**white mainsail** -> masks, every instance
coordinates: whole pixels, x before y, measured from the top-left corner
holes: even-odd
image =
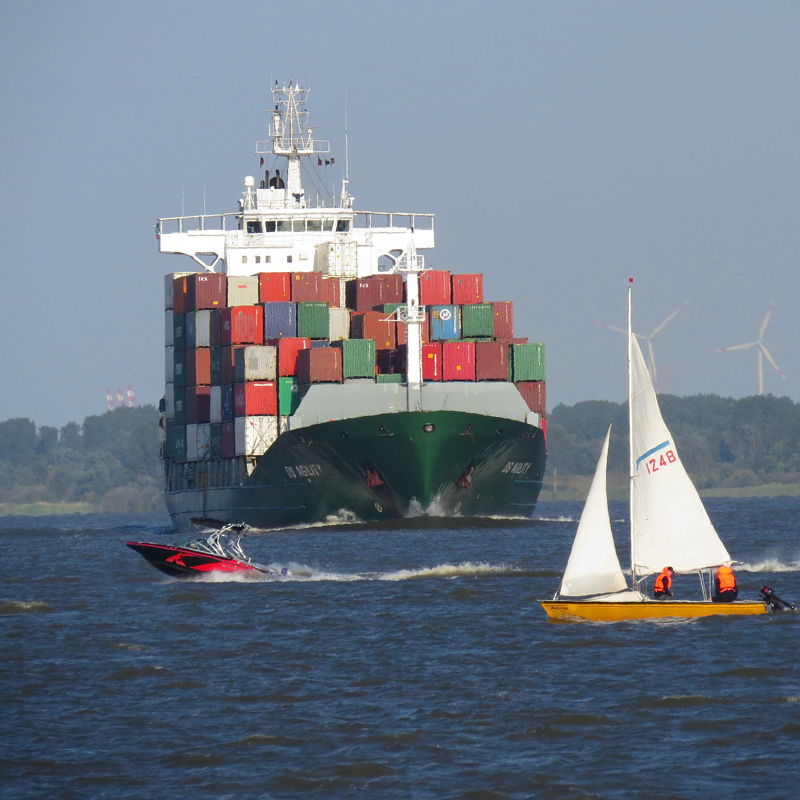
[[[631,404],[631,508],[631,543],[633,572],[637,578],[659,572],[666,566],[672,566],[676,572],[689,572],[730,562],[730,556],[713,527],[696,490],[682,464],[672,437],[663,420],[650,376],[635,335],[630,335],[631,368],[630,400]]]
[[[609,426],[594,478],[583,511],[559,592],[559,597],[583,597],[618,592],[627,588],[626,581],[620,566],[613,539],[606,492],[606,478],[607,458],[611,428]]]

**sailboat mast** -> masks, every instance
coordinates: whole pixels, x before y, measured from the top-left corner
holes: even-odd
[[[628,297],[628,399],[629,433],[629,516],[630,538],[631,570],[631,588],[635,590],[636,584],[633,527],[633,490],[634,468],[633,437],[632,379],[632,290],[633,278],[629,278]]]

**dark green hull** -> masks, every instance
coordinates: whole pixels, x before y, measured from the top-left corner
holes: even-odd
[[[221,466],[197,461],[186,488],[165,492],[167,507],[177,528],[191,529],[193,520],[202,519],[222,523],[245,523],[258,530],[346,520],[377,521],[424,514],[438,516],[530,518],[538,499],[545,467],[545,443],[541,429],[520,421],[460,411],[438,410],[380,414],[321,423],[286,432],[259,458],[250,476],[220,480]]]

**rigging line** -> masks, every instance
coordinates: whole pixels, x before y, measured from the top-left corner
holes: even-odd
[[[325,184],[324,179],[319,173],[316,165],[313,164],[313,157],[310,157],[311,161],[311,165],[315,173],[321,182],[324,191],[321,193],[326,199],[330,199],[333,203],[333,196],[328,186]],[[320,188],[314,180],[314,177],[309,169],[307,167],[305,171],[308,177],[318,194],[320,194]]]

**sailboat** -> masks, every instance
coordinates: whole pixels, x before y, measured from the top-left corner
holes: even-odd
[[[631,326],[631,289],[629,285],[628,307],[630,526],[631,581],[629,586],[615,550],[608,509],[606,475],[610,428],[607,434],[560,587],[553,601],[542,601],[542,606],[551,619],[566,621],[617,621],[662,618],[690,618],[717,615],[751,615],[768,613],[762,601],[711,602],[710,588],[703,579],[717,566],[732,564],[731,558],[715,529],[681,461],[672,436],[663,420],[650,374]],[[647,577],[660,572],[668,564],[679,574],[698,573],[704,600],[650,599],[642,590]]]

